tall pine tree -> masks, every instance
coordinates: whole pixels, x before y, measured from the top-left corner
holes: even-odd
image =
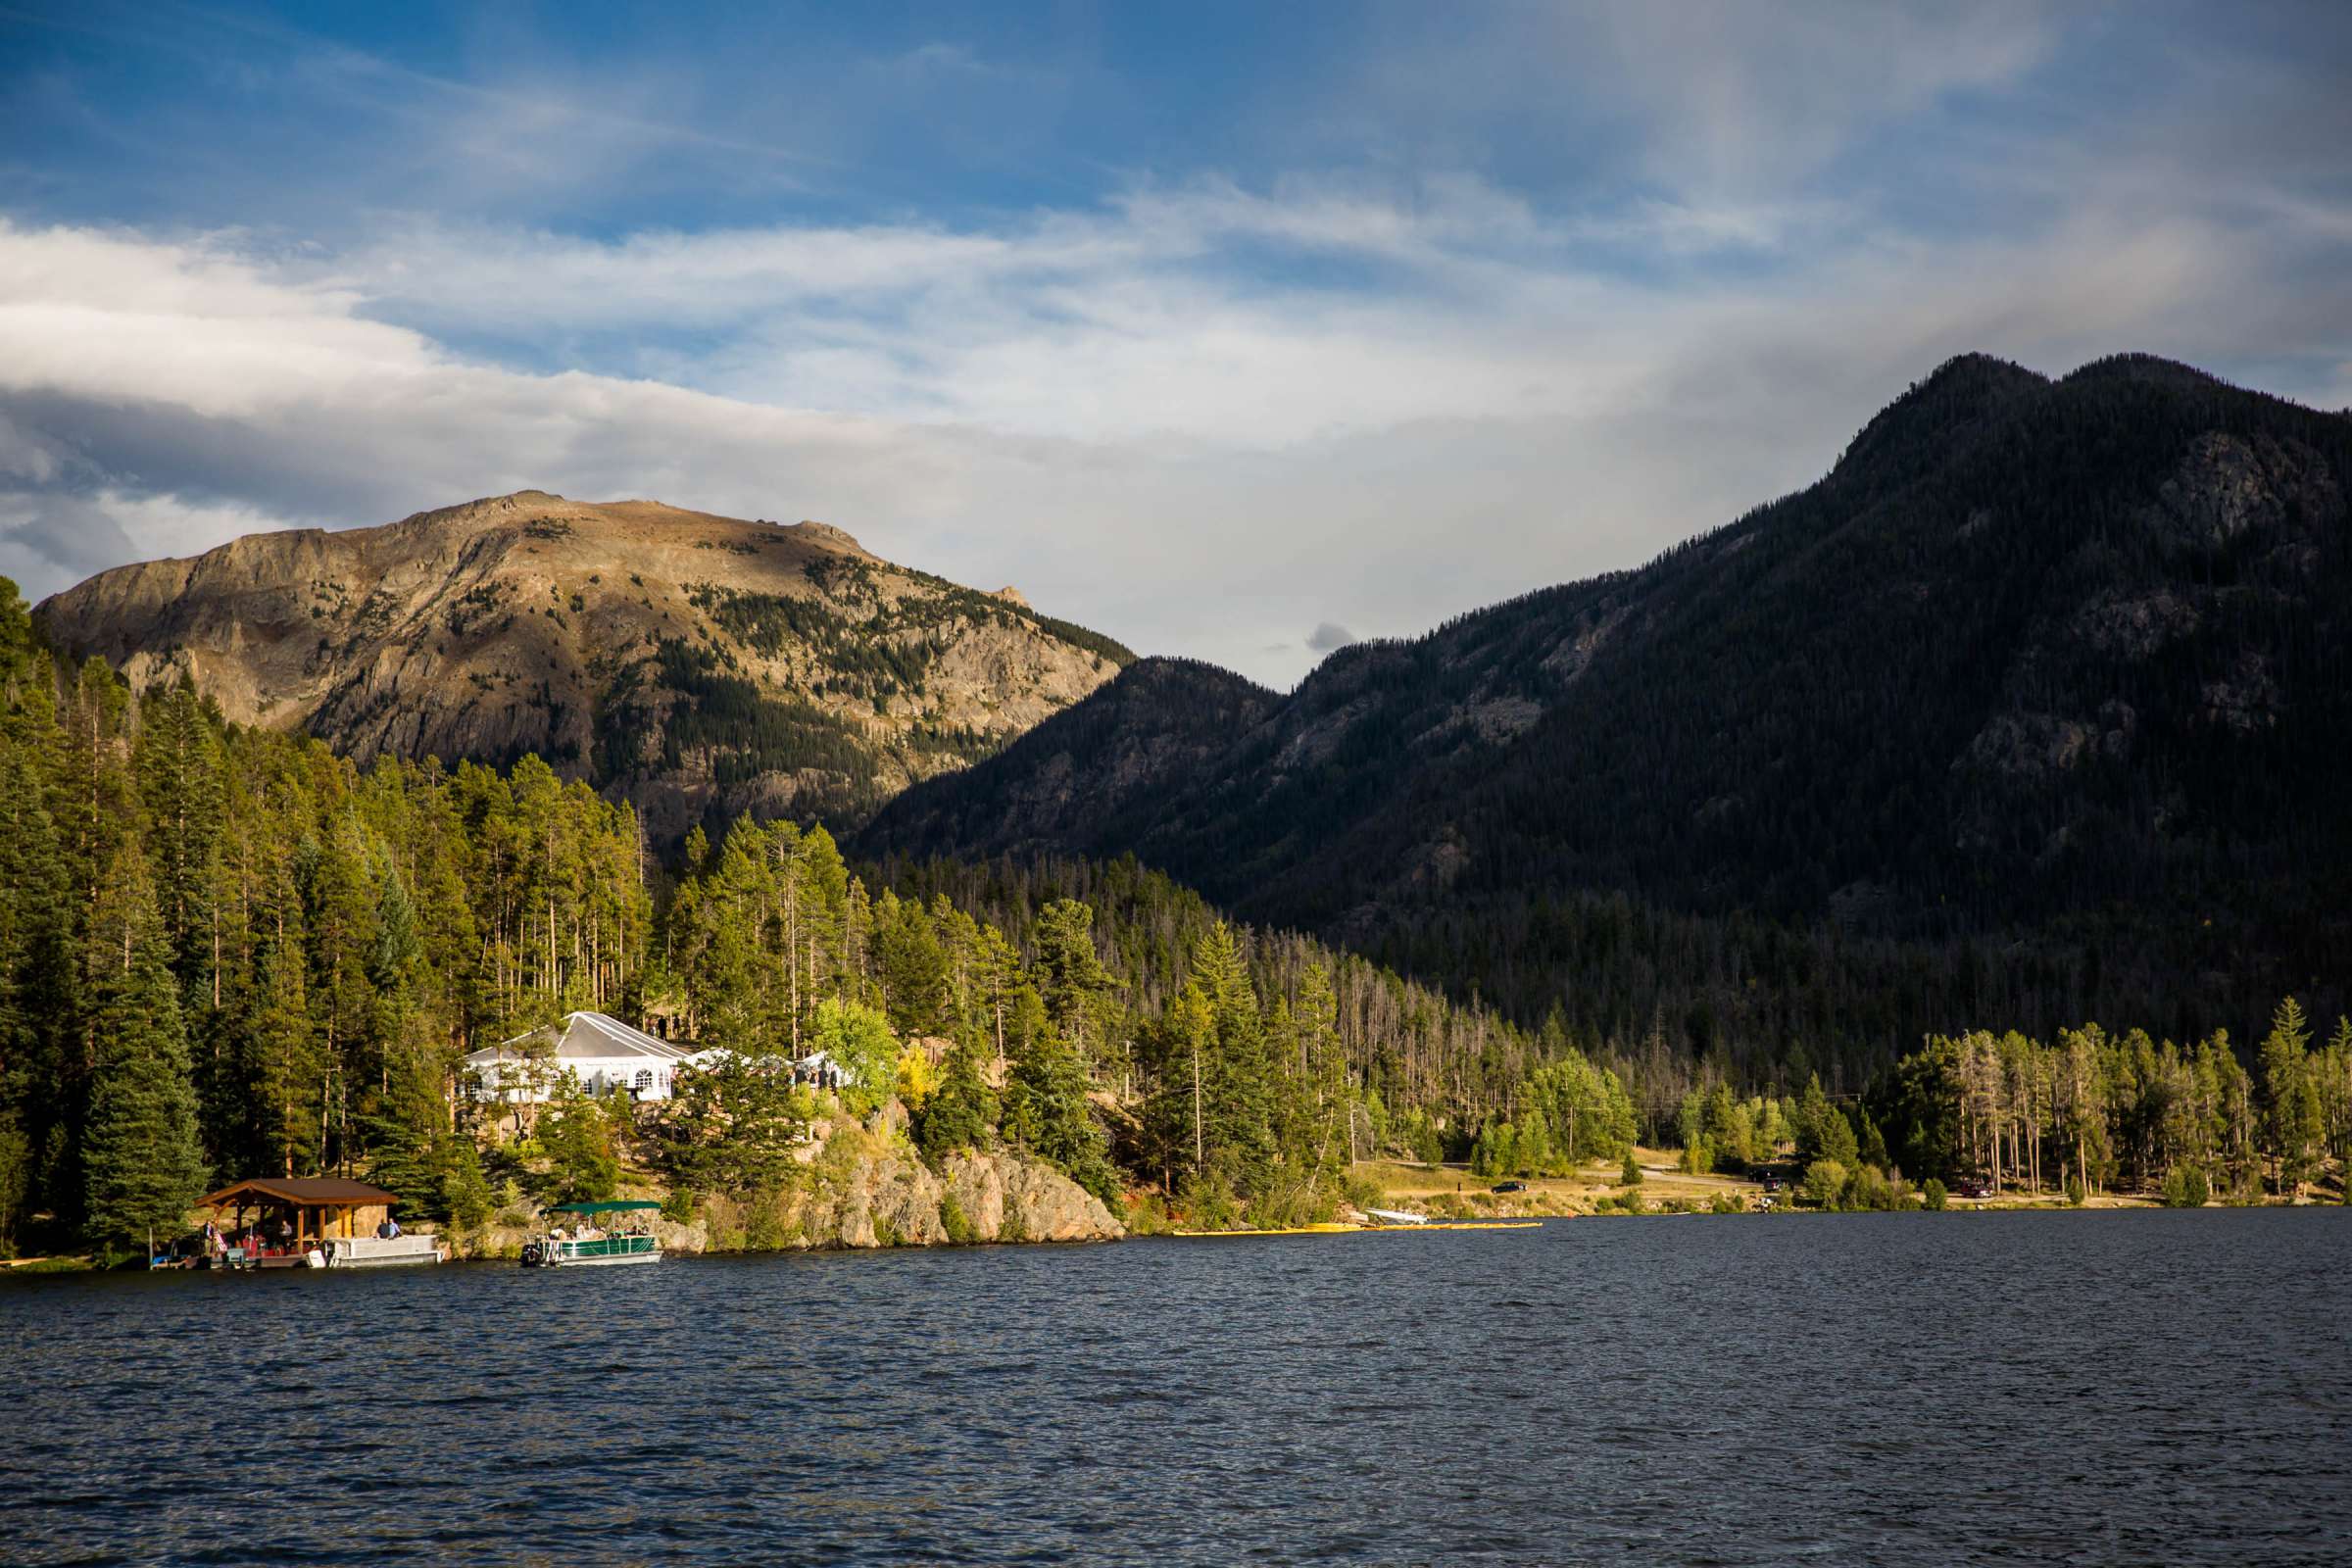
[[[174,1237],[206,1183],[188,1052],[168,937],[157,913],[150,871],[136,843],[124,843],[103,871],[92,915],[90,936],[95,1052],[92,1094],[84,1152],[88,1235],[104,1246],[123,1249],[144,1244],[149,1232]]]

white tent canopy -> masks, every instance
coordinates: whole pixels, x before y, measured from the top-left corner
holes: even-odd
[[[825,1051],[817,1050],[797,1058],[769,1053],[738,1054],[720,1046],[696,1053],[686,1060],[695,1067],[720,1067],[739,1063],[756,1071],[789,1071],[797,1081],[836,1090],[858,1081],[857,1073]]]
[[[476,1085],[475,1097],[510,1103],[540,1103],[552,1099],[567,1072],[592,1096],[622,1088],[639,1100],[667,1100],[677,1066],[695,1064],[708,1054],[662,1040],[603,1013],[579,1010],[550,1024],[468,1054],[464,1061]]]

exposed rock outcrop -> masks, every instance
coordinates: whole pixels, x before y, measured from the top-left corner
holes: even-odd
[[[712,1251],[846,1249],[1028,1242],[1069,1243],[1119,1240],[1126,1228],[1100,1200],[1048,1164],[1012,1153],[957,1153],[938,1173],[906,1152],[853,1130],[813,1173],[772,1195],[751,1198],[708,1197],[690,1221],[656,1215],[649,1224],[667,1253],[689,1255]],[[480,1232],[453,1238],[462,1256],[514,1257],[533,1230],[519,1209]]]
[[[943,1245],[965,1242],[1077,1242],[1120,1239],[1125,1229],[1101,1200],[1050,1165],[1007,1152],[956,1154],[940,1174],[901,1150],[869,1150],[847,1159],[824,1158],[812,1179],[763,1200],[710,1200],[688,1250],[772,1245],[808,1249]]]

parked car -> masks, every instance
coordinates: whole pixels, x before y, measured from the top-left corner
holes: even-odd
[[[1974,1200],[1987,1199],[1993,1195],[1989,1181],[1979,1178],[1958,1180],[1950,1189],[1951,1196]]]
[[[1523,1181],[1511,1180],[1498,1183],[1492,1187],[1491,1192],[1497,1195],[1526,1192],[1526,1185]]]

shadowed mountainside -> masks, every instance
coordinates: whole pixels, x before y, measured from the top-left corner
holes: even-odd
[[[1148,661],[971,771],[911,789],[877,816],[858,843],[869,855],[1136,854],[1252,918],[1307,927],[1534,1015],[1559,1003],[1580,1026],[1628,1038],[1661,1023],[1700,1051],[1757,1037],[1890,1040],[1973,1016],[2250,1024],[2282,990],[2340,985],[2352,854],[2341,738],[2352,711],[2352,563],[2344,487],[2352,470],[2352,419],[2233,388],[2182,366],[2132,355],[2053,380],[1983,356],[1951,361],[1870,422],[1823,480],[1632,570],[1540,592],[1461,617],[1423,638],[1343,649],[1284,698],[1208,667]]]

